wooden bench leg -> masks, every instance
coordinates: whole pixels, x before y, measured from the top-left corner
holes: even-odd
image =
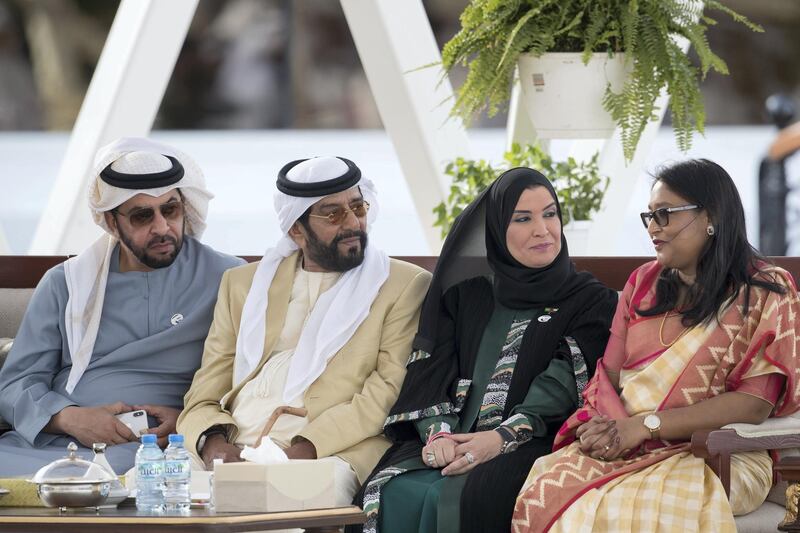
[[[730,453],[722,453],[717,455],[706,458],[705,462],[719,478],[725,490],[727,498],[730,498]]]
[[[701,430],[693,433],[691,443],[691,451],[694,456],[705,459],[706,464],[717,476],[720,480],[724,488],[726,495],[730,499],[730,459],[731,451],[724,448],[720,449],[719,442],[721,438],[725,439],[736,436],[734,430]],[[715,450],[709,445],[713,436],[715,436]]]
[[[726,493],[726,495],[730,500],[730,470],[731,462],[730,453],[724,452],[719,454],[719,476]]]

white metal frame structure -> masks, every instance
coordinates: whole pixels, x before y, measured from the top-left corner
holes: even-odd
[[[340,0],[382,120],[394,147],[432,253],[438,253],[441,243],[439,232],[433,225],[434,220],[433,209],[445,197],[448,186],[443,171],[444,163],[459,156],[469,157],[469,145],[466,131],[459,121],[448,120],[453,93],[449,80],[443,78],[439,67],[419,68],[441,61],[441,56],[421,0],[406,1],[388,0]]]
[[[86,183],[93,155],[100,146],[120,136],[141,136],[148,135],[199,0],[122,0],[84,101],[47,206],[35,234],[29,253],[52,254],[75,253],[86,247],[98,230],[91,221],[85,205]],[[418,68],[442,60],[421,0],[340,0],[386,131],[392,141],[423,227],[431,253],[437,253],[442,242],[434,226],[432,208],[444,199],[448,187],[443,174],[444,161],[470,155],[467,134],[460,121],[448,119],[454,90],[438,68]],[[628,192],[642,168],[662,120],[648,124],[633,160],[626,166],[617,134],[602,144],[601,171],[612,178],[601,213],[597,214],[590,238],[591,254],[613,253],[612,241],[622,224]],[[513,98],[508,128],[510,139],[535,139],[535,128]],[[596,143],[576,142],[577,158],[600,146]],[[658,105],[663,114],[667,101],[663,95]]]

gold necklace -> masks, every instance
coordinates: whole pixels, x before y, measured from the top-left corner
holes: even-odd
[[[667,311],[662,319],[662,321],[659,330],[659,341],[663,347],[670,347],[676,343],[690,328],[689,327],[685,327],[671,343],[665,343],[663,339],[663,330],[666,320],[669,316],[671,312]]]

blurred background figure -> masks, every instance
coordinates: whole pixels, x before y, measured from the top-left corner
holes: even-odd
[[[780,93],[769,97],[766,102],[766,111],[779,131],[760,164],[759,179],[760,248],[763,253],[771,255],[796,255],[800,249],[800,230],[796,227],[800,219],[800,205],[797,200],[800,176],[800,161],[797,156],[800,146],[800,123],[792,124],[796,116],[796,108],[791,98]]]
[[[282,83],[289,71],[286,54],[290,10],[282,9],[282,1],[243,0],[226,4],[207,30],[208,37],[201,48],[207,55],[218,53],[218,65],[209,93],[211,105],[218,108],[206,120],[207,127],[221,129],[229,128],[244,129],[285,127],[292,121],[288,108],[274,104],[289,101],[288,84]]]
[[[790,190],[787,182],[786,161],[800,146],[800,142],[790,143],[787,138],[785,129],[795,117],[795,107],[791,99],[780,93],[769,97],[766,102],[766,110],[775,125],[778,129],[778,133],[768,152],[762,160],[759,170],[759,238],[760,248],[763,253],[771,255],[785,255],[788,247],[787,234],[787,197]]]
[[[3,129],[34,129],[67,130],[72,128],[102,48],[116,8],[115,2],[78,2],[74,0],[6,0],[0,3],[0,17],[9,21],[7,32],[11,43],[4,43],[3,49],[28,68],[17,68],[10,71],[0,70],[0,85],[17,85],[26,90],[25,94],[12,102],[17,114],[23,116],[41,114],[41,118],[34,123],[18,126],[0,124]],[[32,75],[34,87],[21,85]]]
[[[25,41],[17,21],[10,7],[0,2],[0,130],[33,130],[42,128],[41,111],[31,66],[24,52],[25,48]]]

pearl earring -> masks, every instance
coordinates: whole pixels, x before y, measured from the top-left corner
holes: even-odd
[[[715,229],[712,225],[708,225],[710,226],[707,226],[706,231],[709,236],[713,236],[715,233]]]

